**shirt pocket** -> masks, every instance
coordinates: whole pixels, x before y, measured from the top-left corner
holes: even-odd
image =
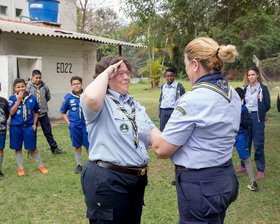
[[[119,132],[120,134],[125,135],[131,135],[132,133],[132,126],[130,121],[122,111],[115,111],[113,115],[114,119],[114,124],[116,128]]]

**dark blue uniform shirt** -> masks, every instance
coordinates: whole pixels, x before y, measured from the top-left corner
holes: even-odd
[[[67,94],[64,98],[64,100],[62,103],[60,110],[61,113],[66,114],[69,109],[68,116],[68,118],[71,124],[71,125],[76,126],[85,125],[85,121],[82,109],[80,106],[80,96],[76,94],[75,93],[73,90],[72,92]]]
[[[39,113],[39,105],[35,96],[32,95],[27,92],[26,91],[26,95],[21,102],[16,112],[12,117],[11,115],[11,120],[10,125],[33,125],[34,123],[34,113]],[[16,95],[12,95],[9,99],[9,105],[8,107],[9,111],[10,111],[17,101]],[[26,110],[26,114],[27,118],[28,119],[24,120],[23,109],[23,100],[25,100]]]

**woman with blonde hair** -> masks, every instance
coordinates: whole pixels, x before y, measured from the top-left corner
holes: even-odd
[[[264,179],[265,162],[264,147],[264,142],[265,132],[264,134],[265,126],[265,121],[267,120],[266,113],[270,108],[270,95],[267,87],[262,84],[262,80],[260,72],[257,67],[253,67],[248,69],[244,76],[244,80],[245,88],[244,86],[245,98],[244,103],[248,110],[251,123],[248,128],[248,147],[250,155],[251,151],[252,141],[254,144],[255,153],[254,156],[255,161],[258,171],[258,179],[260,180]],[[242,173],[246,172],[244,162],[241,162],[241,167],[235,171],[238,173]]]
[[[236,134],[239,128],[241,109],[241,102],[238,95],[221,73],[224,62],[234,62],[238,53],[234,45],[219,46],[217,42],[210,38],[201,37],[193,40],[186,46],[184,54],[185,58],[184,62],[186,71],[190,79],[192,86],[192,90],[181,97],[177,102],[173,113],[160,137],[155,141],[152,147],[157,156],[165,159],[171,157],[172,162],[175,166],[175,173],[178,204],[180,219],[180,224],[187,223],[223,223],[228,206],[237,199],[238,191],[238,183],[233,166],[231,158]]]

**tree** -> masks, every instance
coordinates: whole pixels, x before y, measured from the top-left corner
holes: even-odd
[[[162,58],[163,57],[160,57],[155,60],[151,59],[148,60],[146,66],[139,69],[139,73],[141,74],[145,74],[149,76],[149,80],[150,80],[152,88],[153,87],[159,87],[160,78],[163,72],[163,71],[167,68],[161,64]]]
[[[118,20],[118,16],[117,15],[112,9],[106,8],[104,9],[97,9],[93,14],[91,17],[91,23],[89,24],[89,28],[88,32],[100,35],[102,33],[112,33],[121,28],[122,27]]]

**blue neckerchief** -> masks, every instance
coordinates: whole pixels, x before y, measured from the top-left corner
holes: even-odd
[[[207,74],[197,79],[192,88],[192,90],[194,90],[198,88],[207,88],[212,90],[220,94],[221,95],[230,102],[231,101],[232,93],[227,79],[225,79],[221,72],[216,72],[212,74]]]

